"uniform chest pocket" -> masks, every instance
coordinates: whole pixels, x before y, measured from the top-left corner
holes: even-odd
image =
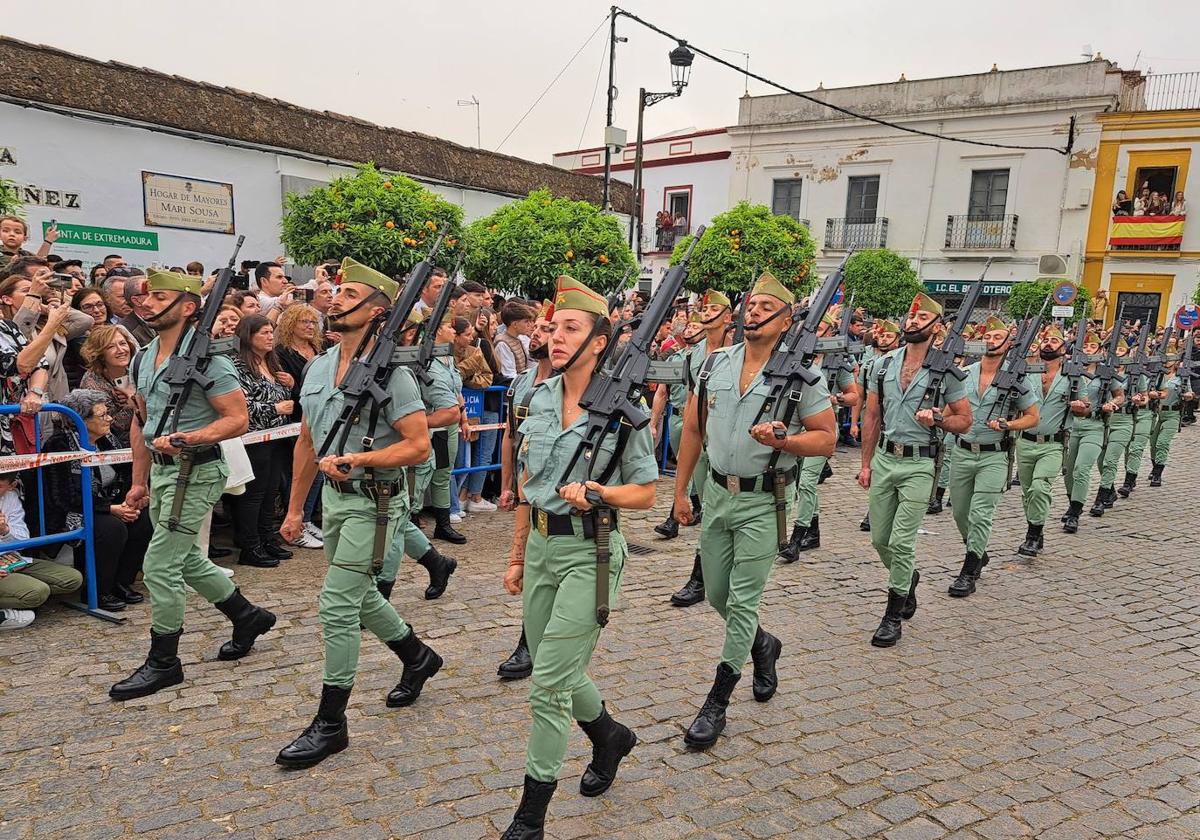
[[[518,459],[524,466],[530,476],[540,475],[548,470],[553,460],[553,451],[556,438],[553,418],[537,417],[528,417],[519,427],[521,442],[518,452]]]

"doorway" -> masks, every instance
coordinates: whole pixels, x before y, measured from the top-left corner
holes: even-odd
[[[1131,323],[1136,322],[1158,325],[1162,300],[1161,294],[1153,292],[1118,292],[1116,299],[1116,311],[1120,314],[1123,321]]]

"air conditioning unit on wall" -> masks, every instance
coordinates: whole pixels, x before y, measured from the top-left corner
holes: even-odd
[[[1050,276],[1059,276],[1057,277],[1069,276],[1069,255],[1047,254],[1039,257],[1038,264],[1038,275],[1043,277]]]

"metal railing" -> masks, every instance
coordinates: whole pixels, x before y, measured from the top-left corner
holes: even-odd
[[[989,215],[966,215],[947,215],[944,249],[956,250],[1014,250],[1019,218],[1017,214]]]
[[[1152,74],[1142,77],[1141,82],[1127,86],[1122,92],[1119,104],[1119,111],[1146,111],[1200,109],[1200,71],[1165,74]]]
[[[886,247],[889,221],[887,217],[876,217],[871,220],[860,220],[853,218],[830,218],[826,220],[824,248],[834,250],[847,250],[852,247],[858,250]]]
[[[690,234],[690,226],[685,222],[678,222],[672,226],[659,229],[656,234],[656,250],[660,252],[672,251],[679,240]]]

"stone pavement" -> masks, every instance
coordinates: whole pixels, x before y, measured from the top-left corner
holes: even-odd
[[[1057,501],[1044,555],[1031,563],[1014,554],[1024,529],[1015,490],[1002,503],[980,592],[965,601],[945,596],[962,552],[949,512],[928,519],[921,543],[921,607],[897,648],[878,651],[867,644],[883,607],[885,576],[858,525],[866,498],[853,482],[858,451],[840,453],[821,495],[824,547],[776,569],[764,599],[763,622],[784,641],[780,693],[766,706],[752,702],[748,675],[738,686],[725,735],[710,753],[687,753],[680,739],[711,681],[721,643],[721,624],[710,607],[673,610],[665,601],[688,572],[695,529],[666,544],[652,534],[670,499],[664,482],[656,511],[626,517],[628,536],[654,553],[631,558],[619,607],[594,659],[592,674],[619,719],[635,728],[641,740],[607,797],[585,800],[576,789],[587,756],[583,734],[575,732],[547,831],[550,838],[981,838],[1200,837],[1200,580],[1193,528],[1200,431],[1186,430],[1161,490],[1144,484],[1100,520],[1085,516],[1079,536],[1061,534]],[[519,635],[520,607],[500,586],[511,530],[507,514],[470,516],[462,528],[471,538],[448,593],[436,603],[421,600],[425,572],[407,561],[392,600],[448,662],[413,708],[386,710],[382,699],[400,675],[399,662],[373,638],[364,639],[362,667],[350,709],[351,748],[310,771],[285,773],[271,764],[274,756],[314,715],[322,658],[315,602],[324,567],[319,553],[303,552],[274,571],[238,567],[236,579],[250,597],[276,611],[281,621],[250,657],[233,664],[214,660],[228,624],[198,597],[190,598],[183,643],[186,684],[142,701],[113,705],[105,691],[145,657],[149,608],[130,608],[126,625],[112,626],[57,607],[44,610],[32,630],[0,634],[0,740],[6,790],[0,809],[0,838],[477,838],[498,836],[519,798],[527,726],[526,683],[500,684],[494,672]]]

